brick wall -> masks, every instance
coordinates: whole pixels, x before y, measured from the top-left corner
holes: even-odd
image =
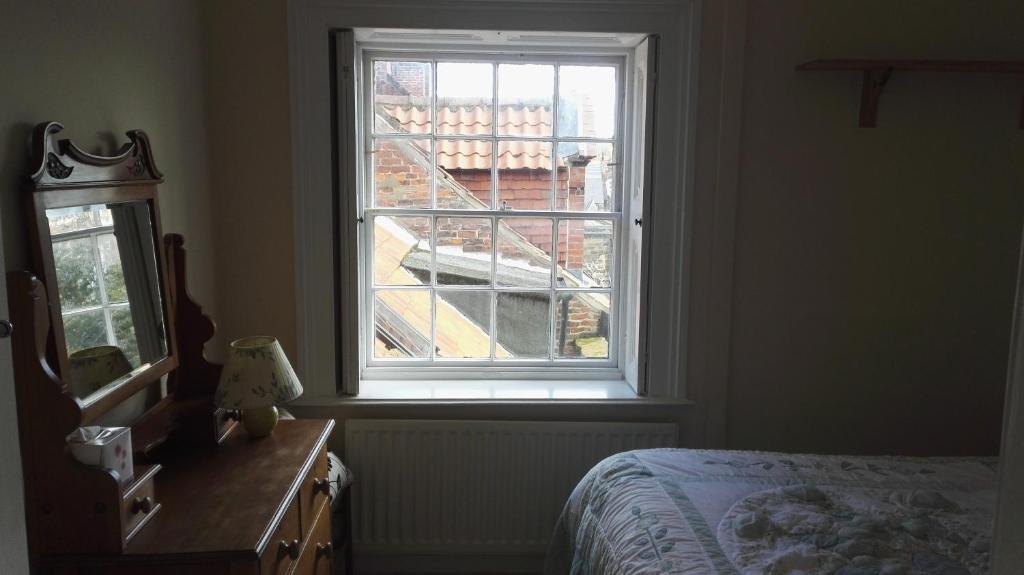
[[[429,95],[427,70],[429,69],[429,64],[410,62],[377,62],[375,72],[375,94],[383,95],[425,97]]]

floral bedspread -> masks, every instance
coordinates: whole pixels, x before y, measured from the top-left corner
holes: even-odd
[[[987,572],[986,526],[990,526],[995,506],[996,458],[922,458],[795,455],[774,453],[667,449],[655,449],[620,453],[599,463],[578,483],[563,510],[549,547],[545,574],[599,575],[660,573],[742,575],[757,573],[836,573],[840,575],[916,574],[921,573],[978,574]],[[798,506],[812,503],[829,511],[820,517],[798,521],[791,517],[790,502]],[[865,552],[863,544],[850,541],[859,537],[876,541],[882,536],[870,533],[877,524],[889,525],[890,546],[879,543]],[[854,492],[859,499],[877,497],[881,503],[852,503],[848,496]],[[814,568],[803,556],[814,555],[830,559]],[[951,526],[968,524],[977,532],[957,534]]]

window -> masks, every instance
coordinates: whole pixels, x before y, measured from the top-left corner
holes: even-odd
[[[113,217],[109,209],[94,209],[90,206],[50,210],[56,213],[48,218],[52,242],[68,354],[98,345],[113,345],[122,349],[133,367],[140,365],[140,357],[117,240],[115,236]]]
[[[623,328],[632,323],[622,318],[622,275],[628,268],[622,238],[628,238],[629,204],[624,205],[625,85],[623,56],[496,54],[488,56],[440,53],[369,51],[364,54],[362,75],[363,147],[361,254],[363,360],[366,368],[434,366],[480,368],[602,368],[620,371]]]

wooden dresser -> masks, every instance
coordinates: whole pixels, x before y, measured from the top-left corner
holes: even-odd
[[[43,571],[64,575],[137,574],[332,575],[334,554],[327,477],[326,441],[335,423],[330,420],[281,421],[270,437],[251,440],[240,426],[235,426],[227,438],[218,446],[187,454],[177,453],[161,460],[162,469],[154,478],[154,488],[162,508],[128,544],[123,555],[50,556],[40,563]]]
[[[268,438],[252,439],[238,423],[239,413],[217,408],[214,399],[223,367],[206,359],[207,346],[217,327],[187,291],[184,238],[160,233],[157,186],[163,181],[144,131],[129,131],[129,141],[111,156],[96,156],[57,136],[64,126],[54,121],[36,126],[27,189],[35,269],[7,272],[8,299],[15,330],[12,343],[29,546],[33,574],[75,575],[178,574],[287,575],[331,574],[334,561],[326,442],[335,423],[323,420],[282,421]],[[75,267],[75,261],[91,261],[84,267],[87,302],[106,304],[104,309],[74,308],[79,283],[58,273],[58,265]],[[100,235],[109,240],[106,256],[69,260],[68,242],[96,242],[90,250],[97,255]],[[112,432],[121,442],[97,442],[80,461],[68,444],[69,434],[83,447],[88,437]],[[117,309],[128,326],[115,333],[112,320]],[[84,332],[68,321],[85,316],[89,327]],[[116,415],[116,430],[95,428]],[[117,354],[77,357],[77,351],[112,352]],[[80,340],[91,329],[103,337]],[[346,568],[352,561],[347,544],[344,551]]]

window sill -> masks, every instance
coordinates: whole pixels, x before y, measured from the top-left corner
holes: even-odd
[[[286,405],[297,417],[330,418],[338,420],[374,418],[405,419],[442,419],[572,421],[678,421],[692,413],[696,406],[691,400],[673,398],[638,397],[627,384],[619,380],[593,381],[539,381],[533,380],[412,382],[397,380],[363,380],[360,385],[362,391],[359,396],[304,396]]]
[[[412,382],[391,380],[362,380],[358,399],[373,400],[596,400],[637,399],[637,395],[626,382],[619,380],[569,381],[517,380],[437,380]]]
[[[620,405],[693,405],[691,400],[672,398],[654,398],[638,396],[627,383],[620,380],[569,381],[517,380],[440,380],[414,382],[390,380],[362,380],[360,384],[360,394],[356,396],[315,396],[305,395],[290,403],[288,407],[320,407],[354,405],[381,405],[504,404],[561,405],[578,403]]]

